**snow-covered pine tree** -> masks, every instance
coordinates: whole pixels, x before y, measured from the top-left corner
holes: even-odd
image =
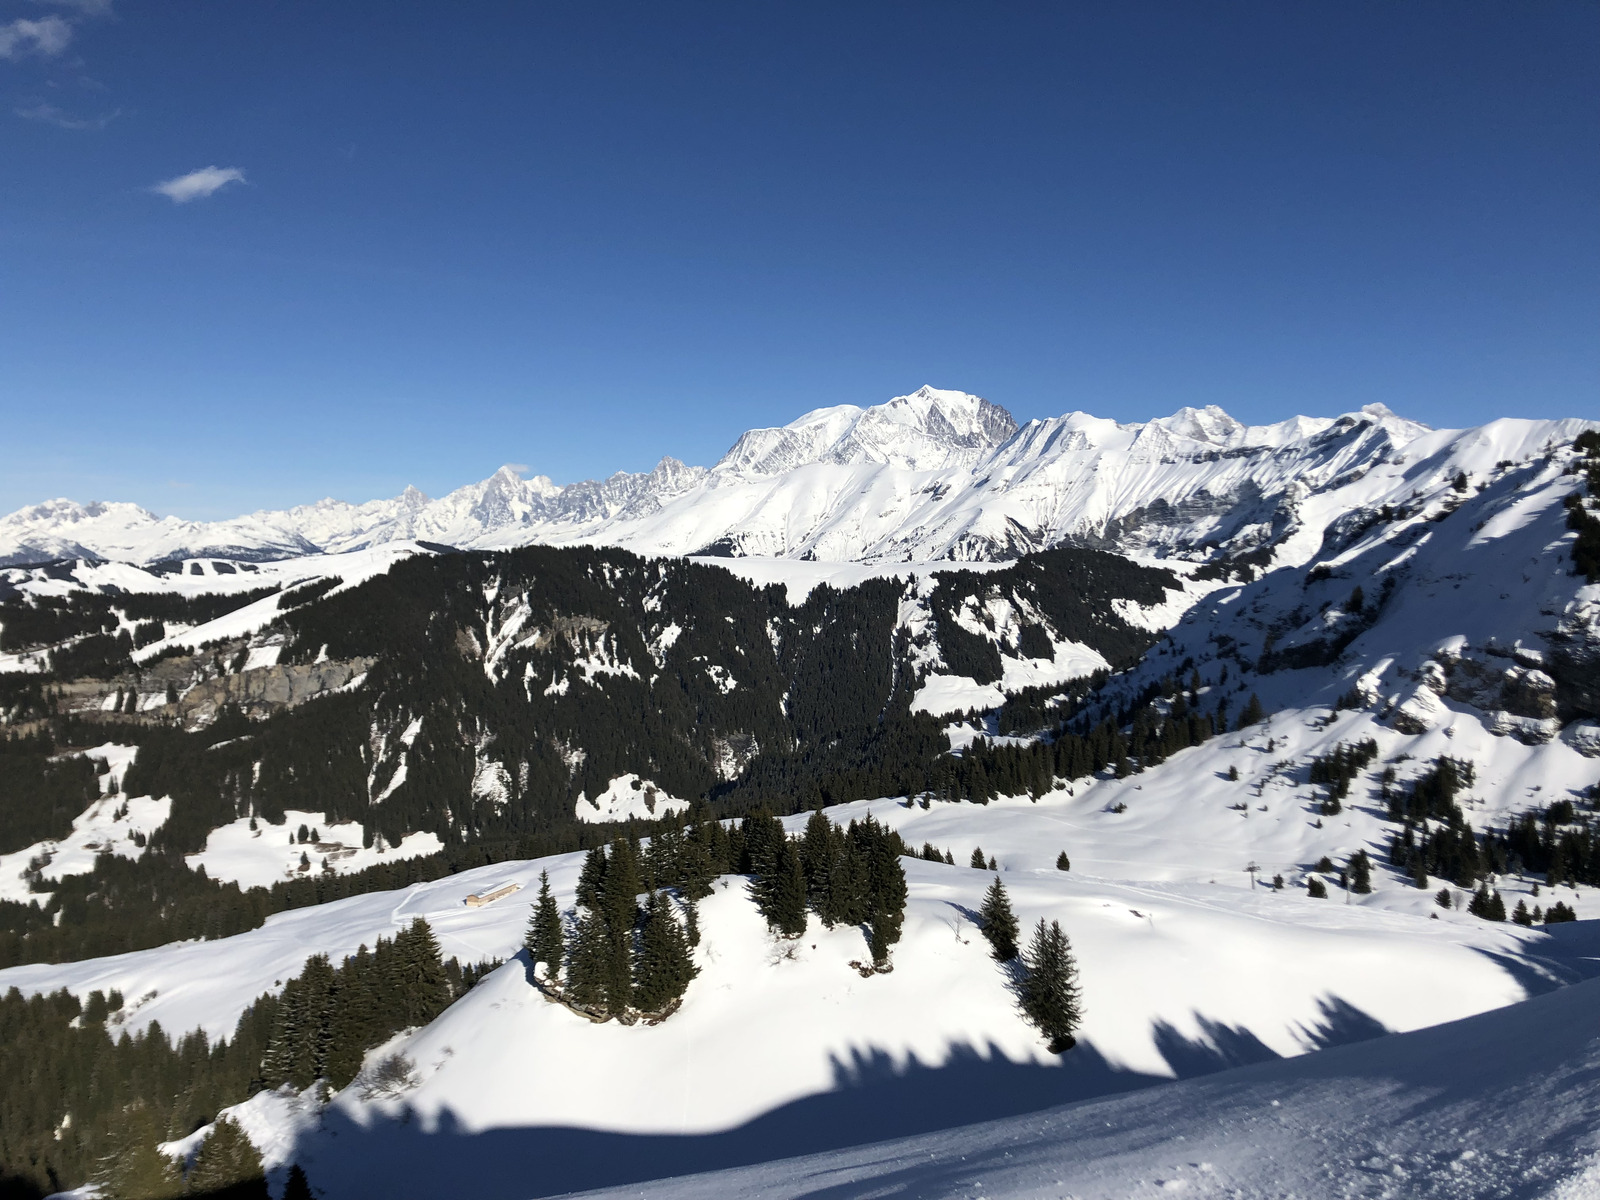
[[[549,885],[548,871],[541,871],[540,887],[526,937],[526,944],[533,965],[543,962],[546,966],[545,977],[552,984],[559,983],[561,969],[564,958],[564,935],[561,915]]]
[[[1000,962],[1007,962],[1016,958],[1019,951],[1018,945],[1019,925],[1010,904],[1008,894],[997,874],[985,895],[980,909],[981,931],[991,945],[993,957]]]
[[[1050,1051],[1060,1053],[1075,1046],[1074,1033],[1081,1019],[1081,1000],[1077,969],[1068,938],[1056,920],[1047,925],[1042,917],[1035,930],[1024,960],[1027,968],[1021,987],[1023,1011],[1049,1040]]]
[[[201,1146],[186,1181],[186,1191],[204,1196],[225,1197],[229,1200],[268,1200],[269,1195],[260,1155],[240,1125],[229,1116],[221,1116]]]

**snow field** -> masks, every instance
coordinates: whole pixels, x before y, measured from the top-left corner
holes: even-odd
[[[190,868],[204,867],[208,875],[217,880],[237,882],[241,887],[270,887],[275,883],[311,875],[328,868],[338,874],[358,871],[383,862],[425,856],[439,852],[444,846],[435,833],[412,833],[396,845],[363,847],[365,832],[362,822],[329,822],[324,813],[287,809],[283,824],[272,824],[257,818],[255,831],[250,830],[251,818],[241,818],[210,831],[204,851],[185,857]],[[302,843],[293,840],[301,823],[323,835],[318,843]],[[310,868],[301,870],[301,854],[309,858]]]
[[[629,773],[612,779],[605,790],[591,800],[581,793],[576,801],[575,814],[579,821],[593,823],[624,822],[630,819],[650,820],[686,810],[691,806],[689,801],[673,797],[653,782],[634,773]]]
[[[1521,1004],[1411,1033],[1329,1049],[1316,1055],[1243,1067],[1158,1088],[895,1141],[586,1193],[598,1200],[648,1195],[653,1200],[696,1200],[709,1196],[737,1196],[751,1200],[793,1200],[821,1196],[913,1196],[923,1200],[1045,1200],[1134,1200],[1172,1195],[1221,1200],[1355,1200],[1475,1200],[1488,1196],[1538,1200],[1590,1200],[1599,1194],[1600,1046],[1591,1016],[1600,996],[1600,981],[1588,981]]]

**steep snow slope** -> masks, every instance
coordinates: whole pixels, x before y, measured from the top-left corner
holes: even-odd
[[[1162,553],[1244,552],[1301,531],[1314,547],[1331,516],[1361,499],[1428,485],[1432,466],[1443,469],[1487,446],[1520,462],[1584,428],[1584,422],[1498,422],[1481,430],[1431,432],[1374,404],[1335,421],[1296,417],[1270,426],[1246,427],[1214,406],[1127,426],[1079,412],[1019,427],[1006,411],[975,396],[925,387],[879,406],[820,408],[781,428],[748,431],[709,471],[665,459],[653,471],[558,487],[542,476],[524,480],[509,469],[434,501],[411,488],[400,497],[355,506],[334,500],[207,525],[154,516],[132,505],[51,501],[0,518],[0,564],[89,556],[145,562],[176,557],[268,558],[352,550],[397,540],[421,540],[475,548],[500,548],[537,542],[617,543],[644,553],[754,555],[838,561],[996,560],[1064,541]]]
[[[590,1193],[594,1197],[694,1200],[712,1195],[777,1200],[824,1196],[901,1196],[937,1200],[983,1196],[995,1200],[1073,1196],[1083,1200],[1110,1200],[1173,1195],[1244,1200],[1290,1197],[1466,1200],[1487,1197],[1587,1200],[1600,1192],[1600,1040],[1591,1017],[1600,998],[1600,981],[1591,981],[1520,1004],[1425,1030],[1328,1050],[1312,1056],[1245,1067],[1120,1097],[845,1151]],[[1580,934],[1593,953],[1593,930]]]

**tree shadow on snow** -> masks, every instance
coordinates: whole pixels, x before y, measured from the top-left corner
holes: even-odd
[[[294,1154],[321,1187],[343,1197],[429,1197],[456,1194],[469,1177],[474,1200],[524,1200],[748,1165],[940,1131],[999,1118],[1018,1116],[1170,1082],[1172,1078],[1119,1068],[1085,1042],[1054,1063],[1012,1062],[995,1046],[954,1045],[942,1066],[897,1059],[882,1049],[864,1047],[832,1060],[833,1089],[780,1106],[735,1129],[707,1134],[630,1134],[550,1125],[469,1132],[449,1110],[427,1121],[407,1111],[362,1126],[337,1109],[326,1110],[322,1129]],[[1247,1029],[1201,1017],[1199,1037],[1187,1038],[1170,1024],[1157,1023],[1152,1035],[1173,1073],[1183,1079],[1280,1057]],[[1381,1023],[1336,996],[1321,1001],[1322,1020],[1299,1033],[1306,1046],[1321,1049],[1386,1033]]]
[[[898,1063],[887,1053],[870,1047],[833,1060],[834,1090],[787,1103],[734,1130],[698,1135],[630,1134],[564,1127],[529,1127],[469,1132],[448,1109],[430,1123],[408,1112],[362,1126],[337,1109],[326,1110],[322,1129],[295,1153],[317,1185],[340,1197],[432,1197],[455,1194],[469,1177],[474,1200],[523,1200],[740,1166],[946,1129],[1168,1082],[1166,1077],[1117,1069],[1089,1045],[1079,1045],[1059,1065],[1011,1061],[991,1044],[986,1053],[971,1045],[956,1045],[943,1065],[929,1066],[914,1058]]]
[[[1190,1038],[1165,1021],[1156,1022],[1152,1035],[1157,1048],[1179,1079],[1190,1078],[1232,1068],[1276,1060],[1282,1057],[1246,1027],[1230,1025],[1195,1013],[1200,1035]],[[1318,999],[1319,1019],[1312,1026],[1297,1025],[1296,1038],[1308,1052],[1381,1037],[1391,1031],[1379,1021],[1341,997],[1330,995]]]

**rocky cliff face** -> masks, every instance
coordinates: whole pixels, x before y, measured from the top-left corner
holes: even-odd
[[[267,665],[244,669],[250,647],[242,640],[232,645],[214,648],[202,654],[164,659],[137,673],[106,680],[81,679],[52,685],[62,711],[80,714],[106,713],[157,724],[177,722],[190,729],[210,724],[225,705],[233,705],[255,718],[349,687],[356,686],[377,660],[371,657],[306,664]]]
[[[331,692],[358,686],[376,658],[357,658],[349,661],[329,661],[311,664],[277,665],[211,678],[193,687],[181,697],[175,706],[168,706],[185,726],[194,727],[210,723],[224,705],[235,705],[251,716],[263,716],[275,710],[292,707]]]

